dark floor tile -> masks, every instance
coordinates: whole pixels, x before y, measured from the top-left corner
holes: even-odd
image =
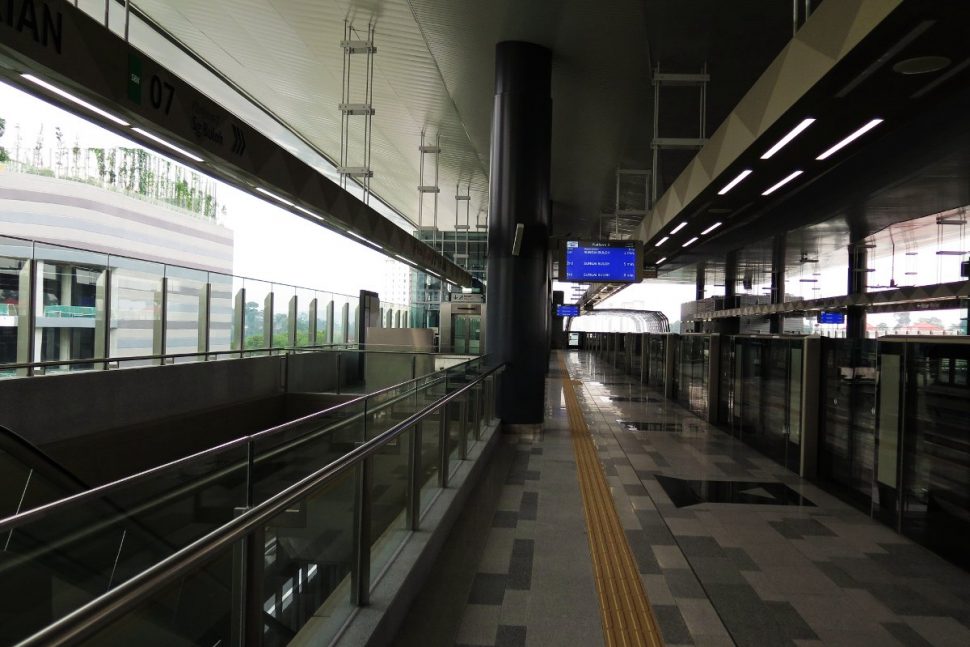
[[[678,544],[686,557],[723,557],[723,551],[721,547],[714,538],[710,537],[696,536],[681,536],[677,538]]]
[[[693,644],[692,638],[678,607],[674,605],[652,605],[652,609],[658,623],[665,642],[669,644],[684,644],[689,645]]]
[[[526,643],[527,628],[525,626],[505,625],[499,624],[496,637],[495,647],[525,647]]]
[[[537,516],[538,496],[539,496],[537,492],[523,492],[519,512],[519,518],[523,520],[536,520]]]
[[[932,644],[924,639],[911,627],[904,623],[887,622],[881,624],[893,637],[906,647],[931,647]]]
[[[787,602],[767,602],[766,604],[770,610],[772,618],[783,635],[790,640],[816,640],[819,638],[791,604]]]
[[[492,527],[503,528],[516,528],[519,513],[512,511],[504,511],[500,510],[495,512],[495,514],[493,518]]]
[[[737,645],[741,647],[790,647],[792,643],[783,633],[775,621],[770,607],[756,593],[749,585],[711,584],[706,589],[712,604]]]
[[[875,597],[894,613],[898,615],[907,615],[923,616],[940,615],[942,610],[939,605],[927,599],[908,586],[893,582],[891,583],[882,583],[870,584],[865,587]]]
[[[689,557],[689,563],[698,579],[705,585],[712,583],[741,585],[748,583],[736,565],[725,555],[711,557],[705,556],[697,556]]]
[[[507,575],[483,573],[476,573],[469,593],[468,604],[497,605],[501,605],[503,601],[506,588],[509,579]]]
[[[826,575],[831,580],[837,585],[842,588],[862,588],[862,585],[855,581],[850,575],[833,563],[829,562],[814,562],[814,565]]]
[[[691,569],[683,568],[677,568],[675,569],[667,569],[663,571],[664,578],[670,591],[674,598],[706,598],[707,595]]]
[[[534,549],[535,540],[527,539],[515,539],[513,543],[508,579],[508,588],[515,590],[529,590],[531,586],[531,579],[533,567]]]
[[[662,522],[643,523],[641,520],[641,528],[648,543],[653,546],[669,546],[677,544],[667,526]]]
[[[736,547],[722,547],[722,550],[727,558],[731,560],[740,571],[759,571],[761,570],[744,549]]]
[[[660,574],[661,570],[658,564],[650,542],[645,532],[641,530],[627,530],[625,531],[630,548],[641,574]]]
[[[826,536],[833,537],[837,535],[828,528],[814,519],[799,519],[783,519],[779,521],[770,521],[769,524],[784,537],[790,539],[802,539],[809,536]]]

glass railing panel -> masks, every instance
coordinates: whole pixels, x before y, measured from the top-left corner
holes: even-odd
[[[209,350],[217,352],[233,350],[234,329],[236,319],[234,315],[234,300],[238,290],[242,287],[242,281],[229,275],[214,273],[209,272],[208,277],[211,293],[209,324]]]
[[[431,370],[427,356],[413,353],[383,351],[378,348],[373,352],[369,351],[363,354],[364,371],[363,388],[365,392],[373,392],[414,378]]]
[[[243,644],[238,634],[240,607],[235,587],[240,579],[239,566],[243,549],[241,540],[237,545],[225,550],[196,571],[153,593],[136,608],[110,623],[79,644],[85,645],[224,645]]]
[[[352,450],[364,441],[364,402],[360,401],[336,408],[303,424],[292,425],[284,430],[275,431],[271,430],[255,435],[252,440],[254,461],[252,476],[254,502],[259,504],[294,483],[335,461]]]
[[[172,266],[166,266],[165,271],[167,282],[167,306],[165,332],[165,351],[169,354],[196,353],[200,348],[200,322],[203,318],[205,305],[204,301],[207,272]],[[176,358],[176,363],[200,360],[203,356]]]
[[[371,482],[370,502],[371,506],[371,580],[372,584],[379,578],[385,566],[389,563],[397,549],[407,536],[408,529],[406,516],[411,447],[413,440],[413,428],[410,428],[385,445],[370,458]]]
[[[37,260],[36,295],[36,331],[37,346],[35,360],[46,361],[104,358],[107,354],[104,316],[107,291],[108,255],[36,243],[34,256]],[[94,364],[77,364],[46,367],[46,373],[68,370],[82,370],[94,368]]]
[[[273,284],[272,288],[273,296],[273,308],[271,340],[271,344],[266,344],[275,348],[283,348],[291,346],[289,338],[290,320],[290,302],[296,295],[296,288],[287,285]]]
[[[314,340],[310,339],[310,314],[311,301],[315,298],[315,293],[311,290],[300,288],[296,288],[297,306],[296,337],[296,346],[301,347],[309,346],[314,344]]]
[[[152,476],[113,490],[102,497],[83,499],[50,515],[28,521],[0,534],[5,549],[0,554],[0,581],[17,591],[16,600],[0,606],[0,624],[6,636],[15,641],[40,629],[232,519],[237,509],[246,505],[246,446],[241,444],[223,451],[179,464]]]
[[[279,515],[267,525],[260,542],[264,547],[262,590],[259,594],[263,612],[263,647],[282,646],[294,641],[316,644],[329,644],[351,612],[350,597],[350,575],[354,552],[354,515],[357,487],[357,471],[352,468]],[[298,634],[305,628],[307,639],[299,641]]]
[[[267,308],[270,304],[268,298],[272,291],[272,284],[252,279],[244,279],[243,284],[245,291],[245,303],[243,319],[244,331],[244,339],[243,348],[249,350],[269,347],[272,334],[272,318],[267,326]]]
[[[110,347],[107,356],[114,358],[152,355],[161,350],[160,340],[156,341],[156,336],[161,336],[160,320],[162,316],[161,290],[165,269],[162,264],[111,256],[109,260],[111,284],[110,297]],[[152,360],[139,360],[122,363],[126,367],[152,365]]]

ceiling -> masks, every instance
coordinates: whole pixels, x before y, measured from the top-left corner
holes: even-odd
[[[431,199],[418,214],[419,146],[422,131],[441,138],[438,227],[451,230],[455,223],[455,189],[471,192],[471,216],[484,226],[486,215],[495,43],[505,40],[526,40],[544,45],[553,50],[553,115],[552,186],[554,233],[560,236],[598,236],[604,213],[614,213],[617,168],[643,169],[651,166],[653,95],[650,69],[659,62],[663,71],[698,71],[706,61],[711,76],[706,116],[712,132],[791,36],[791,4],[774,0],[746,0],[727,3],[720,0],[613,0],[604,4],[582,0],[218,0],[138,0],[133,4],[173,39],[214,68],[318,150],[336,161],[340,156],[340,104],[343,74],[341,48],[345,19],[363,31],[371,21],[375,25],[373,169],[372,191],[415,223],[432,225]],[[677,89],[664,93],[660,111],[662,136],[697,136],[697,92]],[[683,152],[662,157],[659,176],[661,187],[670,184],[693,154]],[[362,130],[349,130],[351,164],[362,149]],[[636,182],[623,190],[626,204],[643,202]],[[633,232],[637,218],[622,222],[621,233]],[[353,89],[363,81],[361,69],[352,69]]]

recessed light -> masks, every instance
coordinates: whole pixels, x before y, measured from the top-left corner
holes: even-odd
[[[883,119],[873,119],[821,154],[816,159],[820,161],[826,159],[863,135],[883,122]]]
[[[796,178],[803,173],[802,169],[797,171],[795,171],[780,181],[763,192],[762,195],[765,196],[769,195]]]
[[[703,231],[702,230],[701,235],[706,235],[715,230],[722,225],[722,222],[717,222],[712,225]]]
[[[658,247],[662,245],[669,240],[670,236],[665,236],[655,244],[655,247]]]
[[[682,245],[682,247],[687,247],[689,246],[698,240],[698,237],[693,237]]]
[[[687,225],[686,221],[685,221],[676,226],[669,234],[673,235],[677,233]]]
[[[657,261],[656,264],[658,265],[662,263],[667,260],[667,257],[663,257]]]
[[[276,200],[286,205],[290,206],[294,206],[292,202],[265,189],[261,187],[256,187],[256,191],[260,193]]]
[[[754,171],[747,169],[742,171],[742,172],[726,185],[719,191],[718,190],[718,195],[723,195],[727,193],[743,180]]]
[[[774,155],[779,150],[790,142],[813,123],[815,122],[815,118],[806,118],[801,122],[773,146],[761,156],[761,159],[768,159]]]

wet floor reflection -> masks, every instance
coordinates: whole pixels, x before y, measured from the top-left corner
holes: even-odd
[[[655,477],[675,506],[679,508],[704,503],[756,504],[813,507],[814,503],[783,483],[775,482],[694,480],[683,479],[661,475]]]

